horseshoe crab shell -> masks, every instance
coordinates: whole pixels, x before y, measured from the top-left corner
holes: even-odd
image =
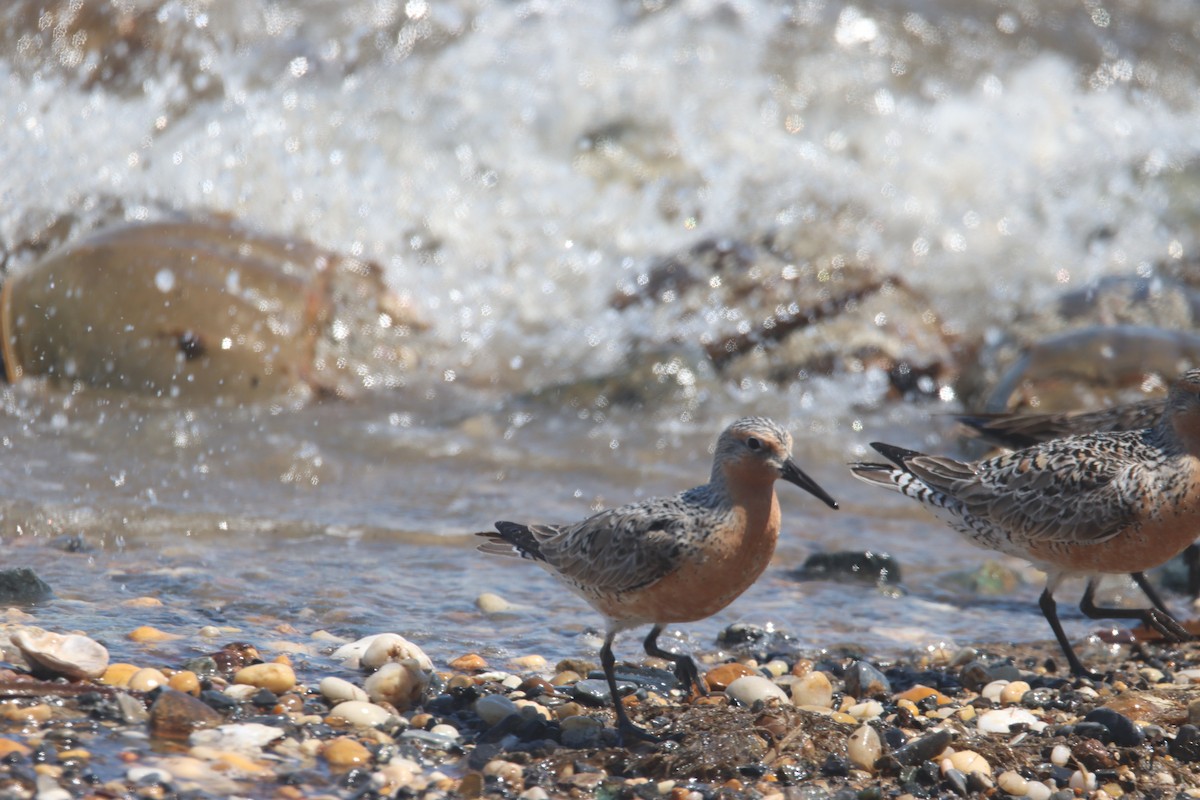
[[[366,263],[328,253],[312,245],[254,234],[228,222],[218,221],[173,221],[121,226],[98,232],[52,253],[35,266],[8,278],[0,295],[0,332],[6,376],[13,383],[28,375],[43,375],[61,381],[167,397],[260,401],[313,390],[343,394],[353,390],[348,376],[332,364],[346,364],[345,358],[321,358],[330,323],[342,312],[334,304],[347,297],[372,307],[356,319],[376,321],[387,294],[377,269]]]

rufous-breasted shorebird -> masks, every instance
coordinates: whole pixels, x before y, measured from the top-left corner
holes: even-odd
[[[1139,431],[1096,433],[1054,440],[971,464],[873,442],[872,446],[893,463],[858,463],[850,466],[857,478],[910,496],[979,546],[1029,560],[1046,573],[1046,585],[1039,604],[1075,674],[1098,677],[1084,669],[1060,625],[1053,593],[1065,577],[1079,575],[1089,579],[1081,608],[1089,617],[1139,618],[1167,635],[1187,639],[1188,633],[1160,610],[1097,609],[1092,599],[1098,574],[1137,574],[1166,562],[1189,545],[1200,527],[1200,370],[1190,370],[1173,384],[1162,417],[1155,425]]]
[[[1019,449],[1050,440],[1091,433],[1134,431],[1152,427],[1162,418],[1166,405],[1166,397],[1156,398],[1116,405],[1101,409],[1034,413],[1006,412],[963,415],[957,419],[971,434],[998,446],[1011,449]],[[1193,543],[1185,549],[1183,555],[1188,574],[1188,590],[1193,598],[1200,596],[1200,547]],[[1166,614],[1171,613],[1143,572],[1130,574],[1157,609]]]
[[[670,497],[653,499],[608,510],[571,525],[545,525],[496,522],[497,532],[478,533],[489,540],[478,548],[484,552],[534,560],[606,617],[606,635],[599,655],[615,708],[619,734],[653,741],[659,738],[631,722],[618,694],[612,646],[616,633],[646,624],[653,626],[643,643],[647,654],[673,662],[677,677],[687,690],[706,691],[692,658],[660,649],[657,639],[667,624],[701,620],[725,608],[759,577],[772,559],[782,520],[774,485],[779,478],[794,483],[836,509],[838,504],[797,466],[791,455],[792,436],[770,419],[754,417],[736,420],[718,437],[709,483]]]

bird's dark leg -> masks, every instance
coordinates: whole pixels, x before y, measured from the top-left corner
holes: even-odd
[[[1143,572],[1130,573],[1130,576],[1150,601],[1154,608],[1169,616],[1173,616],[1163,600],[1154,587],[1148,580]]]
[[[1056,603],[1052,594],[1051,582],[1048,582],[1046,587],[1039,599],[1039,605],[1045,618],[1050,625],[1054,634],[1062,649],[1070,667],[1071,673],[1076,676],[1090,678],[1094,680],[1102,680],[1104,676],[1087,670],[1079,660],[1062,627],[1057,614]]]
[[[1187,585],[1190,596],[1194,599],[1200,596],[1200,545],[1193,543],[1186,548],[1183,553],[1184,561],[1187,567],[1188,580]]]
[[[1136,619],[1161,634],[1166,640],[1175,642],[1191,640],[1191,636],[1171,615],[1157,607],[1140,609],[1105,608],[1096,606],[1094,600],[1096,584],[1095,579],[1089,580],[1079,608],[1088,617],[1094,619]],[[1146,579],[1142,573],[1131,574],[1145,592],[1146,586],[1142,584]]]
[[[660,648],[657,641],[665,626],[657,623],[652,629],[644,641],[645,652],[652,656],[672,662],[677,680],[683,685],[685,692],[689,692],[693,686],[700,695],[708,695],[708,687],[701,677],[694,661],[689,655],[672,653]]]
[[[612,649],[615,631],[609,631],[606,636],[600,652],[601,663],[611,695],[618,723],[618,733],[623,743],[626,736],[643,741],[654,742],[662,741],[662,738],[634,724],[628,716],[618,692],[615,674],[615,659]]]

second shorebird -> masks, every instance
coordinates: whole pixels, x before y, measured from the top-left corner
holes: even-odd
[[[980,546],[1027,559],[1048,575],[1040,605],[1075,675],[1091,675],[1079,661],[1058,620],[1053,593],[1065,577],[1079,574],[1089,579],[1081,609],[1091,617],[1138,617],[1168,634],[1185,639],[1188,633],[1155,609],[1132,611],[1095,608],[1093,601],[1096,575],[1139,573],[1166,562],[1191,544],[1200,525],[1200,370],[1190,370],[1172,386],[1162,417],[1155,425],[1139,431],[1097,433],[1050,441],[972,464],[927,455],[880,443],[871,444],[893,464],[861,463],[851,465],[856,477],[911,497]]]
[[[678,494],[607,510],[572,525],[543,525],[496,522],[497,532],[479,533],[490,541],[478,546],[482,552],[533,559],[606,617],[607,629],[600,655],[621,734],[654,741],[658,738],[631,722],[618,694],[612,645],[616,633],[648,623],[653,626],[643,645],[648,654],[673,662],[680,683],[706,691],[692,658],[662,650],[656,642],[666,624],[700,620],[718,612],[744,592],[766,568],[774,552],[782,518],[774,488],[777,478],[794,483],[837,509],[837,503],[796,465],[791,455],[792,438],[781,426],[766,418],[743,418],[731,424],[718,438],[709,483]]]

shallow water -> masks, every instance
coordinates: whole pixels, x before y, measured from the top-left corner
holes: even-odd
[[[617,312],[609,300],[658,260],[710,238],[754,239],[776,229],[792,231],[816,265],[852,260],[900,277],[927,300],[952,338],[992,341],[1021,313],[1106,275],[1147,275],[1195,256],[1198,18],[1189,2],[1147,4],[867,2],[844,6],[758,1],[653,3],[326,2],[215,4],[182,1],[127,3],[82,38],[56,34],[87,28],[66,4],[10,3],[0,57],[1,244],[8,270],[26,269],[46,247],[113,220],[152,219],[172,210],[228,213],[251,225],[381,262],[389,282],[433,324],[403,389],[293,407],[199,408],[27,383],[6,390],[0,425],[3,540],[10,564],[29,564],[53,585],[60,599],[31,611],[39,625],[86,630],[107,640],[119,660],[145,658],[122,635],[136,623],[189,632],[205,624],[229,625],[243,639],[279,638],[278,625],[351,637],[386,629],[410,635],[437,659],[462,653],[576,655],[592,653],[595,616],[534,566],[482,558],[468,534],[502,518],[569,522],[603,506],[691,487],[708,475],[711,440],[727,420],[748,413],[773,415],[795,431],[799,460],[843,505],[836,513],[783,486],[784,535],[769,573],[724,613],[683,630],[690,644],[711,647],[716,631],[736,619],[780,625],[815,650],[851,642],[881,652],[940,644],[1049,638],[1030,582],[1001,603],[957,593],[947,577],[978,566],[981,554],[916,509],[855,483],[844,466],[876,439],[955,453],[953,384],[934,401],[889,398],[884,375],[861,363],[776,384],[694,365],[628,405],[573,391],[592,377],[630,374],[633,362],[671,341],[650,307]],[[883,548],[901,559],[908,595],[786,579],[812,551]],[[493,591],[528,609],[490,621],[473,608],[480,591]],[[129,610],[119,602],[143,594],[163,599],[161,611]],[[1093,627],[1063,610],[1072,636]],[[163,652],[207,648],[192,637]],[[114,43],[99,32],[130,29]]]

